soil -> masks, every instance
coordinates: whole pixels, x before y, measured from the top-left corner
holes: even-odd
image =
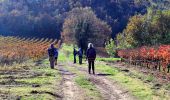
[[[116,82],[107,78],[108,75],[103,73],[100,73],[96,72],[96,75],[88,74],[86,68],[68,61],[69,62],[65,62],[62,66],[60,62],[59,64],[55,70],[58,70],[60,75],[61,75],[62,80],[61,78],[60,84],[56,84],[56,93],[49,92],[43,91],[32,91],[29,93],[33,95],[38,94],[48,94],[52,96],[58,100],[90,100],[94,99],[87,95],[86,91],[77,84],[76,85],[75,78],[79,75],[76,73],[74,73],[70,70],[64,67],[65,66],[73,67],[75,69],[84,75],[88,77],[86,78],[94,85],[101,96],[100,100],[136,100],[129,92],[129,91],[124,89]],[[19,87],[30,86],[35,88],[37,87],[41,87],[41,85],[37,84],[28,84],[20,82],[14,81],[17,79],[27,79],[39,76],[41,76],[43,73],[31,71],[32,70],[21,70],[19,71],[0,71],[0,75],[2,75],[0,83],[0,86],[6,88],[15,87]],[[0,100],[20,100],[21,97],[13,95],[14,94],[4,93],[1,90],[0,93]]]
[[[86,100],[88,99],[85,95],[81,88],[77,85],[76,84],[74,80],[74,79],[76,75],[76,74],[69,71],[65,69],[61,66],[57,67],[59,68],[60,73],[62,76],[62,80],[60,85],[61,91],[62,89],[62,94],[63,98],[61,99],[66,100]]]
[[[95,75],[88,74],[86,69],[82,67],[80,67],[80,65],[73,64],[70,62],[67,63],[69,64],[66,64],[70,66],[70,67],[74,67],[76,69],[87,76],[89,81],[93,83],[95,85],[97,89],[100,93],[102,97],[101,100],[137,100],[132,96],[131,96],[129,92],[126,90],[125,90],[118,85],[118,83],[112,81],[107,78],[105,74],[99,73]],[[81,89],[74,83],[73,79],[76,75],[75,73],[71,73],[67,70],[66,70],[61,67],[59,67],[60,70],[63,77],[63,99],[66,100],[90,100],[90,98],[84,97],[85,95]]]

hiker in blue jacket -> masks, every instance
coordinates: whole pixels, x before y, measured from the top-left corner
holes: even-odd
[[[82,49],[80,47],[78,51],[79,59],[79,63],[81,66],[83,57]]]
[[[91,68],[93,72],[94,75],[95,73],[95,69],[94,62],[96,58],[96,50],[94,48],[92,43],[90,43],[89,42],[88,47],[86,54],[86,58],[88,61],[88,70],[90,75],[91,73]]]
[[[54,44],[51,44],[49,49],[48,47],[48,53],[50,64],[51,69],[54,69],[54,66],[57,65],[58,53],[57,47],[56,49],[54,46]]]

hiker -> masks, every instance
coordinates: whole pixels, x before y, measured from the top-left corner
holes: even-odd
[[[78,51],[79,59],[79,64],[81,65],[82,64],[82,60],[83,56],[82,49],[80,47]]]
[[[73,52],[74,58],[74,65],[76,63],[76,59],[77,51],[75,47],[74,48]]]
[[[51,69],[54,69],[54,66],[57,65],[58,53],[57,47],[56,49],[54,46],[54,44],[51,44],[49,49],[48,47],[48,52],[50,64]]]
[[[86,58],[88,61],[88,70],[90,75],[91,73],[91,68],[93,72],[94,75],[95,73],[95,69],[94,62],[96,58],[96,50],[94,48],[92,43],[90,43],[89,42],[88,47],[86,54]]]

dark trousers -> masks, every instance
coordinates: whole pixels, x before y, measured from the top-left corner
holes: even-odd
[[[82,64],[82,58],[84,57],[80,56],[79,57],[79,64]]]
[[[49,57],[50,65],[51,69],[54,69],[55,63],[55,57]]]
[[[74,63],[76,63],[76,55],[74,55]]]
[[[91,74],[91,68],[92,70],[94,75],[95,73],[94,61],[88,61],[89,67],[88,65],[89,74]]]

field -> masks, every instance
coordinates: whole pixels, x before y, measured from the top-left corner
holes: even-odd
[[[47,54],[47,49],[51,42],[52,43],[56,43],[56,45],[58,41],[57,40],[49,39],[37,39],[31,38],[33,39],[27,38],[11,37],[0,37],[0,64],[12,65],[14,63],[21,63],[29,59],[37,60],[41,58]]]
[[[142,67],[134,62],[130,62],[125,60],[125,62],[121,62],[121,58],[106,58],[100,55],[98,55],[96,62],[96,75],[89,75],[87,72],[87,63],[84,58],[82,65],[77,64],[73,64],[73,57],[72,52],[73,46],[71,45],[62,44],[61,47],[59,45],[60,41],[49,39],[30,39],[15,37],[0,37],[0,53],[1,59],[0,66],[0,99],[5,100],[57,100],[108,100],[168,100],[170,95],[170,81],[168,80],[169,74],[167,73],[168,69],[167,68],[165,74],[162,67],[161,71],[157,70],[153,70],[146,67]],[[46,51],[50,43],[56,42],[56,45],[58,47],[60,47],[59,51],[59,63],[54,70],[50,69]],[[157,73],[159,73],[160,77],[156,77]]]

